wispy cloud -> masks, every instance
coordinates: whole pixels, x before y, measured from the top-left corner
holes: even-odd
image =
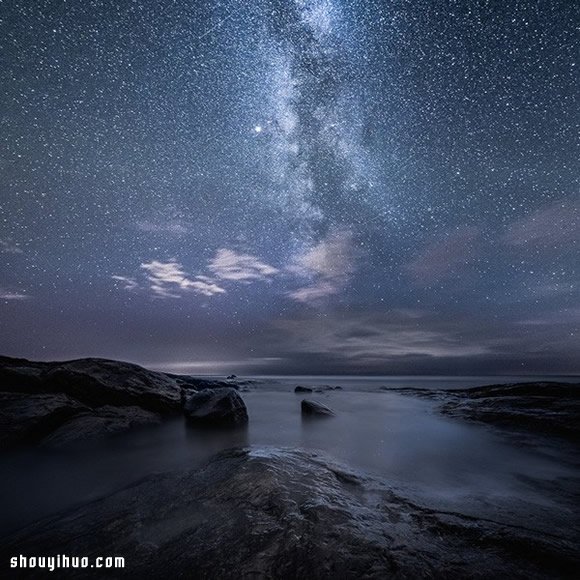
[[[288,293],[289,297],[297,301],[309,304],[314,304],[327,297],[339,294],[346,285],[355,270],[354,259],[354,252],[351,231],[338,230],[331,233],[317,244],[296,257],[287,269],[291,273],[310,280],[310,283]]]
[[[183,291],[191,291],[206,296],[211,296],[225,293],[225,290],[219,286],[211,279],[205,276],[200,276],[190,277],[183,269],[182,265],[176,261],[165,262],[154,260],[153,261],[141,264],[141,268],[146,271],[151,290],[157,296],[163,298],[179,298]]]
[[[417,284],[427,286],[447,278],[473,261],[476,254],[474,249],[480,237],[480,230],[475,226],[464,226],[447,234],[447,236],[428,245],[409,263],[405,267],[406,272]]]
[[[276,323],[277,330],[285,337],[286,349],[294,354],[305,353],[348,361],[361,365],[367,364],[372,366],[412,357],[437,358],[441,357],[458,358],[479,356],[493,352],[500,345],[496,340],[477,336],[468,336],[462,328],[458,328],[453,323],[438,319],[431,314],[418,311],[393,310],[385,313],[371,313],[342,312],[326,319],[323,324],[318,323],[314,324],[311,318],[297,318]]]
[[[560,328],[572,325],[577,327],[580,323],[580,307],[573,308],[566,308],[545,312],[533,318],[526,318],[518,322],[520,325],[529,326],[548,326]]]
[[[135,278],[131,277],[124,276],[118,275],[114,275],[110,277],[116,281],[121,288],[128,291],[135,290],[139,288],[139,284]]]
[[[278,269],[263,262],[254,255],[238,253],[229,249],[222,248],[217,251],[215,256],[210,261],[207,268],[219,279],[226,280],[246,282],[269,279],[278,273]]]
[[[0,253],[17,254],[23,254],[23,249],[9,239],[0,239]]]
[[[580,199],[565,199],[552,205],[534,212],[528,216],[515,221],[511,224],[502,238],[505,243],[512,246],[520,247],[528,245],[551,247],[549,246],[559,247],[563,244],[570,243],[580,243]]]
[[[0,300],[7,301],[17,300],[17,301],[21,300],[25,300],[30,298],[30,296],[26,294],[17,292],[13,292],[0,289]]]

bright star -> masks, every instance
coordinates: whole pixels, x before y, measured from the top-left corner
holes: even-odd
[[[254,127],[254,131],[257,133],[258,133],[262,132],[263,128],[262,126],[258,125]]]

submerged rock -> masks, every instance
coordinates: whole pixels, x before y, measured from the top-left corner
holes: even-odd
[[[313,391],[313,389],[309,387],[302,386],[298,385],[300,386],[296,386],[294,390],[295,393],[312,393]]]
[[[201,426],[207,427],[237,426],[246,424],[248,421],[248,416],[246,406],[239,394],[234,389],[228,388],[218,388],[216,389],[208,389],[189,395],[186,400],[184,410],[187,419],[191,424]]]
[[[323,404],[317,401],[309,400],[304,399],[301,403],[301,410],[303,415],[312,416],[317,416],[326,417],[333,416],[336,414],[330,408]]]
[[[202,468],[151,476],[113,494],[35,523],[3,541],[0,556],[5,561],[15,555],[123,555],[126,568],[108,571],[115,577],[185,577],[230,579],[249,578],[373,579],[396,578],[500,578],[529,579],[573,577],[580,563],[575,543],[556,534],[455,513],[438,512],[415,503],[376,481],[315,454],[278,449],[263,448],[252,450],[234,450],[217,455]],[[66,577],[94,577],[94,569],[67,569]],[[6,569],[4,578],[17,577],[21,570]]]

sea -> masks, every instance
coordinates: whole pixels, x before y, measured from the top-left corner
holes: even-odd
[[[100,441],[93,441],[68,449],[42,449],[14,450],[0,454],[0,534],[8,534],[34,521],[113,492],[151,474],[187,468],[200,468],[215,453],[234,447],[298,449],[328,457],[361,475],[378,479],[414,501],[445,510],[521,525],[534,525],[534,521],[551,522],[555,526],[568,525],[580,516],[577,507],[580,496],[580,451],[575,447],[548,440],[520,441],[498,429],[440,415],[435,401],[402,393],[400,388],[459,389],[490,384],[542,381],[580,383],[580,377],[530,376],[441,377],[409,376],[400,377],[272,376],[268,377],[238,377],[250,419],[246,430],[202,432],[189,428],[181,417]],[[299,406],[303,397],[317,400],[335,410],[335,417],[322,420],[303,420]],[[313,387],[342,387],[306,394],[293,392],[297,385]]]

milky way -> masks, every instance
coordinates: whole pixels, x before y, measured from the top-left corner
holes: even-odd
[[[580,318],[580,197],[578,189],[577,8],[569,1],[544,3],[515,1],[262,0],[217,2],[121,0],[1,0],[0,5],[0,210],[0,350],[5,354],[44,359],[102,355],[184,372],[293,373],[578,373]]]

